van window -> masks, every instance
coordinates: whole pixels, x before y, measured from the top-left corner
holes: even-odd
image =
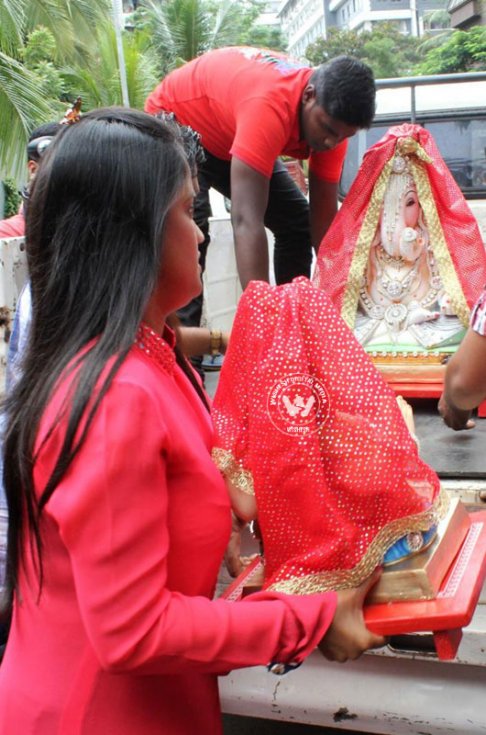
[[[486,199],[486,109],[478,104],[481,98],[477,85],[468,108],[465,93],[469,96],[474,85],[464,82],[453,85],[437,85],[417,87],[417,105],[416,122],[429,130],[434,138],[441,154],[455,179],[466,197],[470,199]],[[348,143],[348,149],[340,184],[340,194],[343,198],[348,191],[361,163],[365,151],[385,134],[389,127],[410,121],[410,88],[393,89],[378,89],[378,112],[372,127],[368,130],[359,131]],[[481,88],[486,83],[480,81]]]

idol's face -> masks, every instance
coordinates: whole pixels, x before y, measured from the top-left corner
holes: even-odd
[[[358,131],[359,127],[350,125],[330,116],[325,110],[317,104],[313,85],[308,85],[304,91],[302,99],[301,114],[301,129],[303,137],[311,149],[318,152],[330,150],[347,138],[352,136]]]
[[[381,219],[381,244],[391,257],[401,257],[408,261],[414,261],[421,254],[423,247],[423,241],[419,224],[421,210],[415,183],[410,175],[406,172],[401,174],[392,173],[385,191]]]
[[[420,207],[417,192],[415,186],[410,186],[405,193],[403,204],[403,218],[405,226],[413,228],[417,226],[419,217]]]

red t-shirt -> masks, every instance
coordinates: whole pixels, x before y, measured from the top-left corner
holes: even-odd
[[[276,157],[283,154],[300,159],[309,158],[309,166],[319,178],[331,182],[339,181],[347,145],[345,141],[332,150],[318,153],[312,152],[306,142],[301,139],[299,113],[302,94],[314,69],[278,53],[249,47],[232,47],[209,52],[169,74],[148,97],[144,109],[151,114],[160,111],[174,112],[179,122],[190,126],[201,134],[204,147],[216,157],[227,160],[235,156],[265,176],[270,178]]]
[[[25,221],[24,216],[21,212],[11,217],[0,221],[0,238],[6,238],[23,236],[25,233]]]

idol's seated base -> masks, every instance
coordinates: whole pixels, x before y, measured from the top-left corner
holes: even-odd
[[[413,352],[397,351],[389,352],[373,350],[368,353],[372,361],[387,383],[394,391],[398,395],[408,398],[439,399],[443,392],[445,372],[447,363],[453,353],[436,351],[432,352]],[[481,419],[486,417],[486,400],[478,406],[477,415]]]
[[[470,518],[464,506],[457,498],[451,502],[447,515],[438,525],[436,535],[427,548],[421,550],[402,561],[386,565],[379,581],[371,591],[367,599],[367,603],[382,603],[394,601],[417,600],[426,600],[433,599],[437,594],[454,558],[461,547],[470,526]]]
[[[450,504],[447,514],[437,526],[437,532],[428,546],[398,562],[386,564],[380,580],[370,592],[367,598],[367,604],[384,603],[403,601],[432,600],[437,595],[443,581],[467,534],[471,524],[470,517],[460,499],[453,499]],[[241,595],[246,596],[262,588],[264,580],[264,567],[261,563],[246,580]]]
[[[432,600],[422,596],[418,599],[405,599],[401,596],[393,601],[377,602],[368,596],[364,609],[365,622],[368,628],[379,635],[392,636],[421,632],[432,632],[438,660],[451,660],[455,658],[462,638],[462,629],[470,623],[475,610],[486,575],[486,511],[468,515],[459,501],[452,502],[448,515],[440,525],[437,545],[400,564],[407,566],[409,577],[408,586],[417,590],[420,586],[437,591]],[[264,579],[264,565],[261,557],[256,557],[245,570],[223,593],[223,597],[231,601],[236,601],[260,589]],[[421,555],[426,559],[418,571],[414,566]],[[437,588],[437,581],[445,567],[447,572]],[[391,569],[382,576],[394,574]],[[424,583],[427,574],[428,583]]]
[[[368,353],[372,361],[386,381],[395,392],[407,398],[438,398],[442,394],[446,364],[452,354],[438,351],[431,352],[407,351],[383,351],[373,350]]]

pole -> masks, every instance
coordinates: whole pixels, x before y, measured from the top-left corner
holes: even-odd
[[[112,0],[113,18],[115,32],[119,70],[123,106],[128,107],[130,106],[129,98],[125,63],[122,38],[122,20],[123,16],[122,5],[122,0]]]
[[[418,13],[417,0],[410,0],[411,20],[411,35],[419,38],[420,34],[419,20]]]

